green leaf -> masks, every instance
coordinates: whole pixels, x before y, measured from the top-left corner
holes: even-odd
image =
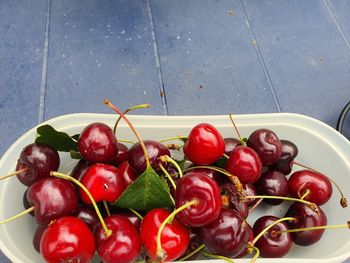
[[[71,137],[71,138],[77,141],[78,141],[80,134],[76,134],[72,136]]]
[[[220,158],[215,162],[215,166],[217,166],[221,168],[224,168],[225,169],[227,162],[228,159],[226,157],[222,157]]]
[[[37,128],[37,135],[38,135],[35,141],[37,143],[44,143],[49,145],[58,151],[62,151],[67,152],[72,151],[70,150],[78,151],[77,142],[73,139],[67,134],[63,132],[56,131],[52,126],[48,125],[44,125]]]
[[[124,192],[121,196],[114,204],[115,205],[122,208],[131,208],[136,210],[140,210],[147,211],[154,208],[165,207],[171,207],[174,205],[171,198],[170,194],[169,189],[166,184],[158,175],[150,165],[144,173],[139,176]]]
[[[81,156],[80,152],[72,150],[70,150],[70,157],[73,159],[82,159],[82,156]]]

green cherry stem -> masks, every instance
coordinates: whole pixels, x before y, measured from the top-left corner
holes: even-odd
[[[163,143],[164,142],[175,140],[179,140],[188,139],[188,136],[183,136],[179,135],[177,136],[171,137],[160,140],[159,142]]]
[[[260,255],[260,251],[257,247],[253,246],[250,248],[256,251],[256,252],[254,256],[251,260],[250,263],[255,263],[257,259],[258,259]]]
[[[300,198],[302,200],[303,200],[310,194],[310,190],[308,188]]]
[[[33,211],[34,211],[34,207],[31,207],[27,209],[16,215],[11,217],[11,218],[6,219],[2,221],[0,221],[0,225],[10,222]]]
[[[167,155],[164,155],[160,157],[160,160],[163,162],[169,162],[175,166],[177,170],[180,177],[181,179],[183,176],[183,174],[181,169],[177,162],[171,158]]]
[[[140,214],[135,210],[131,208],[128,208],[131,212],[135,214],[140,220],[143,220],[143,218],[141,214]]]
[[[7,175],[2,176],[0,177],[0,181],[10,177],[14,176],[18,174],[26,171],[30,169],[27,167],[24,168],[19,170],[18,170],[15,172],[11,173]]]
[[[305,228],[291,229],[279,231],[274,232],[277,234],[288,232],[293,232],[310,231],[315,230],[332,229],[342,229],[346,228],[350,229],[350,221],[348,221],[347,224],[330,225],[318,226],[311,227]]]
[[[158,230],[156,241],[157,243],[157,248],[156,252],[157,258],[163,259],[164,257],[164,252],[161,245],[161,234],[164,228],[168,222],[170,225],[172,221],[176,214],[177,214],[183,210],[193,205],[194,205],[198,204],[198,200],[195,199],[191,201],[176,209],[163,221]]]
[[[177,260],[180,261],[184,261],[188,259],[200,251],[204,248],[205,248],[205,245],[203,244],[201,245],[191,252],[185,256]]]
[[[234,263],[235,262],[231,259],[220,255],[211,254],[203,251],[199,252],[204,256],[209,258],[216,259],[220,259],[225,260],[225,261],[230,263]]]
[[[174,181],[168,172],[160,162],[159,166],[170,182],[174,190],[176,190],[176,185]]]
[[[80,182],[74,178],[68,175],[62,173],[51,171],[50,174],[50,176],[52,176],[63,179],[71,181],[79,186],[86,194],[89,198],[91,202],[95,209],[97,215],[101,223],[102,228],[103,228],[107,238],[112,234],[112,231],[106,226],[105,222],[95,201],[88,189]]]
[[[118,138],[118,142],[128,143],[133,144],[135,144],[135,142],[130,140],[122,139]]]

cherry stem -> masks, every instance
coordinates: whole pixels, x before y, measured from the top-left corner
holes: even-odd
[[[256,209],[256,207],[260,204],[262,204],[260,203],[264,200],[263,199],[259,199],[253,206],[249,208],[249,212],[254,211],[252,210]]]
[[[159,166],[170,182],[174,190],[176,190],[176,185],[174,181],[168,172],[167,170],[166,172],[166,170],[162,164],[159,164]]]
[[[131,111],[135,109],[139,109],[150,108],[150,104],[139,104],[141,105],[137,105],[127,108],[123,113],[124,115]],[[119,116],[114,126],[113,131],[114,135],[116,132],[116,131],[118,124],[120,121],[122,117],[120,116]]]
[[[140,220],[143,220],[143,218],[141,214],[140,214],[135,210],[131,208],[128,208],[131,212],[137,216]]]
[[[312,192],[308,189],[307,189],[304,194],[299,198],[302,200],[303,200]]]
[[[10,218],[6,219],[2,221],[0,221],[0,225],[10,222],[27,214],[33,211],[34,210],[34,206],[32,207],[31,207],[14,216],[13,216]]]
[[[170,150],[177,150],[177,151],[181,149],[183,146],[182,146],[175,144],[167,144],[166,147]]]
[[[4,176],[2,176],[0,177],[0,181],[13,176],[18,175],[18,174],[26,171],[30,169],[27,167],[24,168],[19,170],[17,170],[17,171]]]
[[[177,162],[171,158],[167,155],[164,155],[160,157],[160,160],[163,162],[169,162],[174,165],[177,170],[180,177],[181,179],[183,176],[183,174],[181,169]]]
[[[254,246],[250,247],[256,251],[256,253],[252,259],[251,259],[250,263],[255,263],[257,259],[258,259],[260,255],[260,250],[256,247]]]
[[[150,165],[149,156],[145,145],[142,139],[139,134],[136,130],[133,125],[121,111],[114,105],[108,100],[110,99],[105,99],[104,102],[106,105],[122,117],[128,125],[137,138],[141,146],[145,156],[146,162],[146,170]]]
[[[164,228],[168,222],[170,225],[172,221],[176,214],[177,214],[183,210],[193,205],[197,205],[199,200],[195,199],[189,202],[176,209],[163,221],[158,230],[157,237],[156,242],[157,240],[157,248],[156,252],[157,258],[159,258],[162,260],[164,257],[164,252],[161,246],[161,234]]]
[[[103,201],[103,204],[105,208],[107,215],[110,216],[111,215],[110,210],[106,201]]]
[[[107,239],[112,233],[112,232],[106,225],[104,220],[96,203],[93,197],[87,188],[80,182],[76,179],[68,175],[57,172],[51,171],[50,174],[52,176],[63,179],[71,181],[80,187],[86,194],[89,198],[91,202],[95,209],[97,215],[101,223],[101,225],[105,232]]]
[[[203,251],[199,252],[204,256],[210,258],[216,259],[220,259],[225,260],[225,261],[230,263],[234,263],[235,262],[231,259],[220,255],[211,254]]]
[[[291,229],[279,231],[276,231],[276,235],[277,234],[288,232],[293,232],[310,231],[315,230],[332,229],[339,229],[350,228],[350,221],[348,221],[347,224],[330,225],[318,226],[311,227],[305,228]]]
[[[227,154],[223,154],[223,158],[224,157],[227,159],[229,159],[229,156]]]
[[[349,205],[347,203],[347,199],[344,195],[337,183],[331,179],[332,178],[326,177],[334,184],[341,196],[341,198],[340,203],[343,208],[345,208]],[[320,174],[323,174],[318,171],[310,167],[296,161],[293,161],[292,163],[299,166],[313,171]]]
[[[204,248],[205,248],[205,245],[203,244],[201,245],[191,252],[185,256],[177,260],[178,261],[184,261],[191,257],[200,251]]]
[[[241,143],[241,144],[245,146],[246,144],[241,135],[240,134],[240,133],[234,121],[231,113],[229,113],[229,117],[231,121],[238,136]]]
[[[163,139],[159,141],[160,143],[174,140],[179,140],[188,139],[188,136],[183,136],[180,135],[176,136]]]
[[[299,202],[303,203],[308,206],[308,207],[314,211],[317,211],[317,205],[314,203],[304,200],[290,197],[278,196],[271,196],[261,195],[258,195],[254,196],[246,196],[242,199],[256,198],[271,199],[277,199],[291,201]]]
[[[130,140],[123,139],[119,139],[118,137],[118,142],[128,143],[133,144],[135,144],[135,142]]]

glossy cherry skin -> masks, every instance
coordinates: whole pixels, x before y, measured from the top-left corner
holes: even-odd
[[[42,236],[45,231],[47,227],[45,226],[39,226],[41,225],[37,226],[35,232],[34,231],[33,241],[33,245],[36,251],[40,253],[40,244]]]
[[[113,164],[117,165],[127,160],[128,158],[128,148],[125,144],[118,142],[117,141],[118,146],[118,150],[116,158],[113,162]]]
[[[149,156],[149,160],[152,167],[156,172],[160,172],[159,164],[161,163],[159,158],[164,155],[171,156],[170,151],[163,144],[153,140],[144,140],[144,143]],[[146,160],[140,143],[138,142],[133,145],[129,150],[128,155],[128,161],[130,165],[134,170],[137,175],[142,174],[146,169]]]
[[[81,183],[87,188],[93,197],[96,202],[102,201],[113,202],[117,200],[126,188],[127,184],[125,181],[123,176],[119,170],[115,167],[111,165],[98,163],[93,165],[89,167],[81,179]],[[91,201],[84,191],[80,188],[80,196],[82,200],[86,204],[91,204]]]
[[[95,251],[95,243],[93,235],[87,225],[82,220],[75,217],[62,217],[53,222],[45,231],[42,236],[40,244],[40,250],[42,255],[46,262],[52,263],[69,262],[74,262],[87,263],[91,261]]]
[[[225,151],[225,145],[224,140],[222,136],[216,128],[210,124],[206,123],[201,123],[192,128],[187,140],[184,145],[183,150],[185,155],[188,160],[197,165],[209,165],[213,163],[219,159],[223,155]]]
[[[292,221],[288,221],[288,225],[289,229],[293,229],[310,227],[319,226],[323,226],[327,224],[327,218],[325,214],[321,208],[317,206],[317,211],[314,211],[306,205],[299,202],[294,202],[289,208],[285,216],[286,217],[292,217],[296,218],[296,222]],[[291,233],[292,238],[294,243],[301,246],[308,246],[313,244],[320,240],[324,232],[324,229],[318,230],[295,232]]]
[[[82,159],[74,166],[74,167],[71,172],[71,176],[79,181],[81,181],[81,179],[84,174],[90,165],[86,160]]]
[[[292,142],[287,140],[280,140],[282,144],[282,153],[280,157],[277,161],[273,163],[271,169],[280,171],[284,174],[287,175],[291,173],[294,159],[295,159],[298,154],[298,149],[296,145]]]
[[[272,227],[261,236],[255,244],[255,245],[260,251],[261,256],[267,258],[277,258],[282,257],[287,254],[290,250],[292,246],[292,238],[289,232],[278,233],[276,232],[288,230],[288,225],[284,222],[280,222]],[[261,217],[254,223],[253,230],[255,236],[259,235],[264,229],[280,218],[271,215],[267,215]]]
[[[139,255],[141,251],[141,241],[138,232],[132,223],[125,217],[118,215],[112,215],[105,218],[105,222],[107,226],[112,232],[111,236],[107,238],[103,229],[100,225],[95,232],[95,236],[97,251],[103,263],[112,263],[119,262],[128,263],[135,262]]]
[[[227,182],[220,185],[220,189],[221,193],[222,196],[226,196],[228,198],[229,204],[222,204],[223,207],[232,209],[238,211],[240,214],[244,219],[248,217],[249,211],[247,204],[244,202],[240,201],[239,197],[238,197],[236,188],[232,182]]]
[[[59,168],[60,162],[60,158],[58,152],[50,146],[45,144],[33,143],[28,145],[21,151],[20,156],[17,162],[16,171],[27,168],[27,170],[16,175],[18,179],[23,185],[29,186],[40,179],[50,176],[50,171],[55,171]]]
[[[247,145],[255,150],[261,158],[263,165],[271,165],[280,158],[282,151],[282,145],[278,137],[272,130],[263,128],[254,131],[248,138]]]
[[[263,174],[255,184],[256,188],[260,194],[264,195],[275,196],[281,196],[285,197],[288,196],[288,181],[284,174],[278,171],[273,171],[269,170]],[[264,202],[271,205],[277,205],[281,204],[284,200],[274,199],[264,199]]]
[[[61,179],[50,177],[39,180],[35,183],[29,187],[27,194],[27,199],[30,205],[34,207],[34,211],[36,222],[40,225],[46,226],[53,220],[60,218],[60,217],[70,215],[74,212],[78,205],[78,195],[75,187],[68,181]]]
[[[175,206],[178,208],[193,200],[197,200],[199,204],[191,205],[177,214],[177,217],[180,222],[186,226],[198,227],[211,223],[219,215],[221,208],[221,196],[219,187],[215,180],[203,173],[192,171],[187,173],[177,182],[177,186],[175,194]]]
[[[190,241],[190,236],[189,232],[186,227],[181,224],[175,219],[174,219],[171,224],[166,224],[161,234],[161,246],[163,250],[165,256],[163,260],[166,261],[172,261],[178,258],[185,253],[189,245]],[[152,260],[157,260],[157,246],[156,239],[158,231],[162,223],[170,214],[168,210],[161,208],[157,208],[149,211],[145,216],[141,224],[141,240],[147,253]]]
[[[233,151],[229,157],[228,162],[227,160],[226,170],[238,177],[241,183],[248,184],[255,183],[260,177],[262,173],[262,164],[261,160],[259,156],[252,148],[244,146],[237,146]]]
[[[208,249],[214,254],[215,254],[231,258],[236,256],[240,254],[246,247],[246,243],[249,239],[250,236],[248,230],[247,232],[248,225],[244,219],[240,215],[237,211],[223,208],[220,213],[218,217],[212,222],[202,227],[197,229],[199,236]]]
[[[135,172],[132,168],[127,160],[119,164],[117,168],[118,168],[123,176],[124,179],[127,184],[128,185],[129,185],[134,182],[137,178],[137,176]]]
[[[248,223],[246,228],[247,234],[247,241],[245,242],[252,242],[254,239],[254,234],[253,229]],[[247,247],[246,249],[243,249],[239,254],[234,257],[236,258],[241,258],[247,255],[248,253]]]
[[[118,146],[116,138],[111,128],[105,124],[96,122],[98,123],[92,123],[85,127],[81,133],[78,140],[78,147],[79,151],[83,158],[89,162],[94,163],[109,163],[114,161],[117,157],[118,150]]]
[[[242,145],[240,140],[236,138],[235,138],[227,137],[229,138],[224,138],[225,148],[225,154],[229,156],[234,149],[238,146],[241,146]]]
[[[85,222],[92,232],[93,234],[96,227],[97,227],[100,221],[94,209],[87,206],[81,206],[77,208],[73,214],[73,216],[77,217],[77,218],[81,219]]]
[[[289,178],[288,182],[289,192],[292,197],[301,198],[308,189],[310,192],[304,199],[308,201],[312,202],[318,205],[322,205],[326,203],[330,199],[332,195],[332,185],[329,179],[325,175],[309,170],[300,170],[293,173]]]
[[[243,184],[242,187],[243,187],[243,191],[246,197],[247,196],[253,196],[257,195],[257,191],[254,185],[250,184]],[[257,201],[259,199],[253,198],[249,198],[245,200],[245,202],[249,208],[250,207],[253,206]]]

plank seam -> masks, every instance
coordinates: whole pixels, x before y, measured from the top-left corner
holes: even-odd
[[[257,39],[253,30],[250,22],[248,16],[246,9],[244,5],[243,0],[240,0],[240,1],[244,16],[246,25],[253,41],[255,50],[259,60],[261,66],[265,76],[268,82],[270,92],[273,98],[276,108],[278,112],[282,112],[281,106],[280,104],[275,90],[266,64],[260,49]]]
[[[147,8],[149,19],[151,30],[153,48],[157,71],[158,80],[160,93],[161,101],[162,101],[163,113],[165,115],[169,115],[169,113],[167,105],[166,93],[164,88],[164,84],[162,72],[160,62],[159,50],[157,42],[153,15],[150,0],[147,0]]]

